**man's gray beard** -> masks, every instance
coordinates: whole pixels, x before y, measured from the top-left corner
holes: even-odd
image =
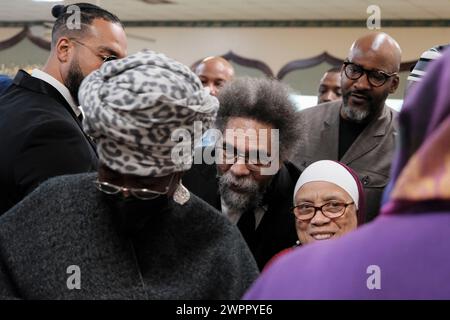
[[[344,101],[342,105],[342,108],[341,112],[345,117],[345,119],[355,122],[360,123],[364,121],[369,117],[371,112],[369,108],[361,109],[348,106],[348,104]]]
[[[261,189],[260,185],[249,177],[239,178],[235,177],[228,171],[219,178],[219,191],[222,199],[229,210],[243,213],[249,210],[254,209],[262,204],[264,194],[267,188],[267,183]],[[232,190],[230,188],[231,183],[239,186],[240,188],[245,190],[245,192],[239,193]]]

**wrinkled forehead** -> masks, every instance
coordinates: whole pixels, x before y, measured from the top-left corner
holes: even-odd
[[[225,144],[231,145],[242,151],[258,150],[265,151],[270,151],[273,143],[276,143],[275,139],[279,131],[269,124],[264,123],[256,120],[244,118],[232,118],[228,121],[223,134],[223,140]]]

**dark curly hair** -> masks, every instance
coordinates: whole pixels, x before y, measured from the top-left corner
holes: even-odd
[[[298,138],[298,113],[296,108],[289,95],[290,89],[287,85],[283,84],[277,80],[262,78],[246,78],[238,78],[227,83],[221,90],[218,97],[220,104],[215,124],[218,129],[223,132],[230,118],[237,118],[235,117],[247,118],[268,124],[279,131],[280,160],[283,161],[288,159],[295,145]]]

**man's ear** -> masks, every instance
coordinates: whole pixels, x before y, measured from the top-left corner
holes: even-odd
[[[399,85],[399,78],[396,74],[396,76],[394,76],[391,82],[389,89],[389,93],[391,94],[395,93],[395,92],[397,89]]]
[[[71,52],[73,49],[73,43],[66,37],[62,37],[60,38],[59,38],[55,46],[55,50],[56,54],[57,57],[60,62],[65,62],[69,61]]]
[[[344,67],[345,67],[343,63],[340,67],[340,72],[339,72],[342,76],[342,74],[344,71]]]

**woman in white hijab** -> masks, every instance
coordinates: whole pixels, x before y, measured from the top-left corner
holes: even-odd
[[[298,240],[294,246],[286,249],[277,254],[266,264],[265,269],[281,256],[289,252],[296,247],[318,241],[333,239],[343,235],[355,229],[364,222],[365,210],[365,199],[362,185],[356,173],[350,168],[339,162],[328,160],[320,160],[309,165],[301,174],[294,189],[292,210],[295,217]]]
[[[356,229],[357,225],[363,223],[364,211],[364,195],[361,183],[353,170],[341,163],[329,160],[322,160],[313,163],[305,169],[299,178],[295,187],[293,201],[294,205],[293,212],[296,218],[296,228],[299,239],[299,243],[303,245],[316,241],[326,240],[335,238]]]

